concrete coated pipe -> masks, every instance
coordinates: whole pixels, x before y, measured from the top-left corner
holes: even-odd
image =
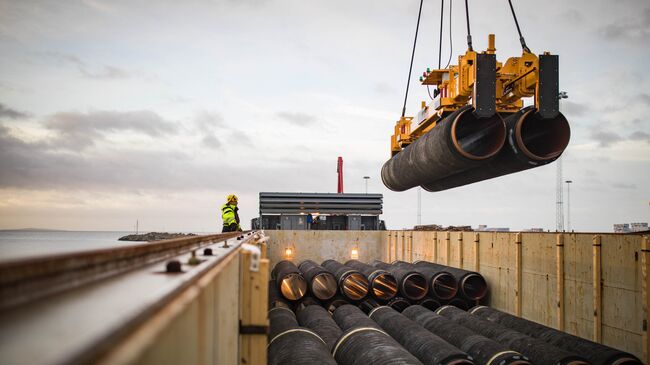
[[[429,282],[429,295],[434,298],[440,300],[448,300],[452,298],[457,294],[458,288],[458,283],[452,274],[439,268],[435,268],[423,266],[416,266],[411,263],[400,261],[396,261],[390,264],[393,265],[411,269],[416,271],[423,275]]]
[[[381,326],[381,328],[425,364],[428,365],[449,365],[474,364],[469,355],[439,337],[390,307],[382,306],[375,309],[370,313],[369,317]]]
[[[479,300],[483,298],[487,295],[488,289],[487,283],[481,274],[474,272],[438,264],[426,261],[417,261],[412,263],[417,267],[427,268],[433,270],[438,270],[447,272],[454,276],[454,277],[458,283],[459,293],[465,298],[471,300]]]
[[[403,297],[409,300],[420,300],[426,296],[429,290],[429,283],[425,277],[410,267],[406,267],[391,265],[378,260],[375,260],[370,263],[374,267],[388,271],[394,276],[397,281],[398,287],[398,293]]]
[[[334,274],[338,282],[339,291],[341,295],[351,301],[357,302],[363,300],[368,295],[369,289],[369,284],[368,280],[363,273],[355,269],[345,265],[335,260],[326,260],[321,265]]]
[[[298,311],[296,316],[299,324],[302,326],[310,329],[317,333],[326,343],[330,351],[334,348],[335,344],[342,334],[342,330],[338,326],[326,309],[320,306],[313,305]]]
[[[469,312],[489,321],[501,324],[514,330],[542,340],[550,344],[566,350],[572,351],[584,357],[595,365],[639,365],[643,363],[633,355],[613,348],[551,328],[535,322],[511,315],[489,307],[481,306],[477,306]]]
[[[382,301],[387,301],[393,298],[397,295],[398,289],[397,279],[389,272],[361,262],[357,260],[348,260],[345,264],[363,273],[368,279],[370,287],[369,287],[371,295],[375,298]]]
[[[276,264],[271,273],[271,278],[276,281],[276,284],[281,294],[287,299],[293,301],[301,299],[307,292],[307,282],[296,265],[287,260],[282,260]]]
[[[433,192],[440,191],[473,183],[541,166],[555,161],[562,153],[568,145],[570,138],[570,127],[566,118],[560,113],[555,118],[547,119],[541,119],[532,106],[521,110],[505,118],[508,139],[506,143],[497,156],[486,164],[445,177],[422,185],[425,190]]]
[[[418,186],[430,183],[486,163],[500,151],[505,142],[506,136],[506,129],[503,120],[496,114],[488,118],[477,118],[473,113],[472,106],[468,105],[450,114],[442,120],[433,128],[386,162],[383,166],[381,172],[381,177],[385,186],[394,191],[403,191]]]
[[[446,318],[435,313],[420,305],[413,305],[402,312],[403,315],[456,347],[470,355],[477,364],[484,365],[529,365],[530,363],[525,356],[493,340],[479,334]]]
[[[462,310],[455,307],[447,305],[440,308],[437,313],[451,320],[499,343],[526,356],[533,363],[539,365],[585,365],[589,364],[587,360],[574,352],[565,350],[549,344],[541,340],[521,333],[508,328],[500,324],[491,322]]]
[[[309,290],[316,299],[323,300],[327,300],[333,297],[337,293],[338,287],[336,279],[332,273],[312,260],[304,260],[298,267],[301,272],[307,281]]]

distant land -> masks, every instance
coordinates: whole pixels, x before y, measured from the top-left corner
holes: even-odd
[[[18,228],[16,229],[0,229],[0,231],[45,231],[64,232],[69,230],[54,229],[44,228]]]

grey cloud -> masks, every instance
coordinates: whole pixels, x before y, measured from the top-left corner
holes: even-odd
[[[95,79],[123,79],[132,77],[132,74],[120,68],[113,66],[105,65],[97,70],[87,64],[78,57],[74,55],[65,53],[55,52],[47,52],[44,54],[55,60],[61,64],[67,64],[72,65],[85,77]]]
[[[231,133],[231,143],[235,143],[241,145],[252,146],[253,144],[252,140],[247,134],[242,131],[238,130],[236,130]]]
[[[641,11],[636,12],[635,14],[640,15],[640,18],[633,19],[629,18],[622,19],[618,19],[613,23],[604,26],[599,29],[599,33],[605,38],[611,40],[646,41],[650,33],[650,8],[646,8]]]
[[[633,190],[637,188],[637,186],[636,184],[620,182],[614,182],[616,183],[612,183],[612,186],[619,189],[628,190]]]
[[[208,134],[203,137],[201,141],[202,145],[208,148],[216,150],[216,149],[220,149],[222,145],[221,141],[215,136],[212,134]]]
[[[294,125],[301,126],[308,126],[316,124],[318,120],[316,116],[300,112],[281,111],[281,112],[276,113],[276,116],[283,120],[288,122]]]
[[[127,131],[143,134],[152,137],[158,137],[176,132],[177,128],[173,123],[168,121],[151,111],[135,111],[127,112],[105,111],[99,111],[89,113],[63,112],[55,114],[44,123],[45,127],[55,133],[57,137],[53,144],[75,149],[87,147],[104,138],[106,134],[114,132]]]
[[[638,98],[645,104],[649,106],[650,106],[650,95],[645,93],[642,93],[638,95]]]
[[[126,71],[122,69],[112,66],[104,66],[101,70],[97,71],[89,71],[86,69],[80,69],[80,72],[85,76],[90,78],[99,79],[124,79],[132,76]]]
[[[561,104],[561,109],[564,114],[574,116],[581,116],[585,114],[589,109],[587,105],[585,104],[577,103],[570,101],[566,100],[568,101],[562,101]]]
[[[621,136],[611,131],[601,130],[596,129],[591,131],[591,138],[598,142],[600,147],[608,147],[614,144],[623,140]]]
[[[649,143],[650,143],[650,134],[643,131],[635,131],[630,135],[629,139],[635,141],[645,141]]]
[[[196,126],[202,131],[213,131],[217,129],[225,126],[224,119],[222,115],[215,112],[204,111],[199,113],[198,113],[194,119]]]
[[[0,103],[0,118],[19,119],[25,118],[29,117],[29,115],[25,113],[18,111],[15,110],[5,106],[4,104]]]

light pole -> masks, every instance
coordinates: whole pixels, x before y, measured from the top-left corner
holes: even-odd
[[[418,195],[418,201],[417,210],[418,208],[417,217],[417,225],[421,225],[421,187],[418,187],[418,191],[417,189]]]
[[[365,181],[365,194],[368,194],[368,180],[371,178],[368,176],[364,176],[363,178]]]
[[[567,185],[567,231],[570,232],[572,231],[570,217],[570,184],[574,182],[571,180],[566,180],[565,182]]]
[[[556,231],[560,232],[564,231],[564,220],[563,197],[563,188],[562,184],[563,180],[562,161],[562,155],[556,161]],[[561,101],[562,99],[566,99],[569,97],[565,91],[560,91],[557,98]]]

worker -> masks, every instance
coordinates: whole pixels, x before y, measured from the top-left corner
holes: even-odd
[[[236,195],[231,194],[226,197],[226,203],[221,207],[223,224],[223,228],[222,232],[229,232],[240,231],[242,230],[239,224],[240,221],[238,213],[238,199]]]

